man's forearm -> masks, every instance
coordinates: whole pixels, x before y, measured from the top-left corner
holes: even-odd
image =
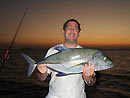
[[[47,78],[48,74],[47,72],[43,74],[38,71],[37,72],[37,76],[40,81],[43,81]]]

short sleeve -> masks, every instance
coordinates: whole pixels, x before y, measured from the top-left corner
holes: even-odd
[[[54,49],[54,47],[50,48],[47,52],[45,56],[45,58],[49,56],[58,52],[58,51]],[[53,71],[51,70],[48,68],[47,69],[48,74],[49,74]]]

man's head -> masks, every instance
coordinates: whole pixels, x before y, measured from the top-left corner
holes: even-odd
[[[66,21],[63,26],[63,33],[65,38],[65,42],[71,44],[76,44],[77,42],[77,38],[79,37],[79,33],[81,29],[80,26],[79,22],[77,20],[73,19],[70,19]]]
[[[80,24],[77,20],[73,19],[70,19],[66,21],[63,26],[63,30],[65,30],[67,26],[68,23],[71,22],[76,22],[77,23],[79,32],[81,31]]]

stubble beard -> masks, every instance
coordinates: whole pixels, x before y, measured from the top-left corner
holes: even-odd
[[[65,39],[65,43],[72,45],[78,44],[77,43],[77,39],[71,40]]]

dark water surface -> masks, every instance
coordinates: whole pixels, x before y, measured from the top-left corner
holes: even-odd
[[[35,71],[30,78],[27,78],[28,64],[20,54],[22,52],[23,52],[30,56],[35,60],[38,61],[42,60],[47,50],[41,49],[24,49],[18,50],[12,50],[10,54],[10,56],[8,60],[5,64],[4,68],[1,72],[0,70],[0,98],[43,98],[47,95],[48,91],[48,85],[50,78],[49,76],[44,82],[40,82],[36,77]],[[130,98],[130,50],[103,50],[113,61],[115,65],[116,66],[108,70],[97,72],[97,82],[95,86],[91,87],[88,87],[86,84],[86,93],[88,97],[89,98]],[[2,58],[5,51],[1,49],[0,54],[0,64],[2,64]]]

